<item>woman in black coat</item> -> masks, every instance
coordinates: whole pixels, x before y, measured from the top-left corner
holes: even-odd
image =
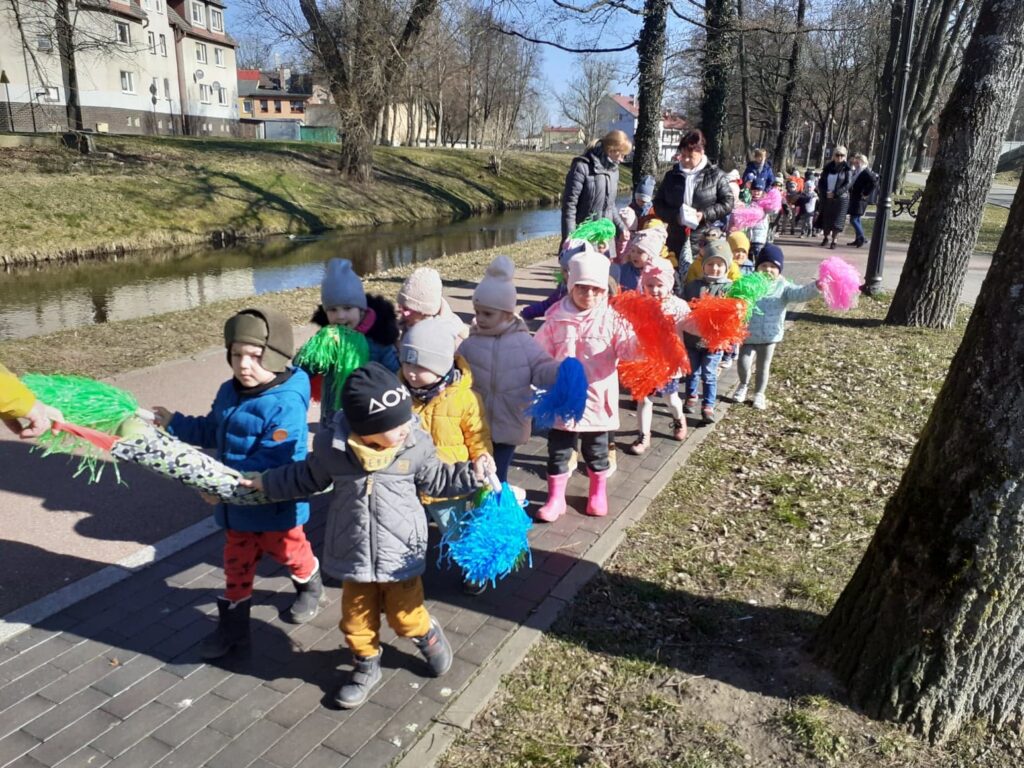
[[[627,229],[619,214],[616,199],[619,182],[619,165],[632,148],[631,142],[623,131],[616,130],[610,132],[582,155],[574,158],[566,178],[562,201],[561,234],[563,243],[576,227],[591,217],[611,219],[615,224],[618,234],[622,235]]]
[[[678,273],[684,276],[696,253],[700,236],[710,227],[727,216],[733,209],[734,199],[726,174],[709,161],[705,153],[705,140],[702,131],[695,129],[685,134],[679,143],[675,157],[676,164],[664,177],[653,200],[656,216],[667,224],[668,232],[667,248],[678,257]],[[677,280],[677,288],[682,289],[681,281]],[[687,220],[685,213],[693,217]]]
[[[849,189],[851,181],[851,169],[846,160],[847,153],[845,146],[837,146],[834,151],[832,160],[826,165],[818,181],[819,207],[818,228],[822,230],[824,236],[821,245],[834,249],[837,235],[843,231],[849,205]]]
[[[861,217],[865,214],[870,198],[876,187],[878,181],[877,177],[868,164],[866,156],[859,153],[853,156],[851,164],[852,168],[852,182],[850,186],[849,212],[850,220],[855,232],[855,240],[847,244],[856,247],[862,247],[866,241],[861,223]]]

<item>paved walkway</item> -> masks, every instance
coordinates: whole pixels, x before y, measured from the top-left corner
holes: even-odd
[[[436,567],[433,547],[425,580],[430,610],[443,624],[456,652],[452,670],[439,680],[423,677],[424,665],[411,644],[383,631],[385,680],[367,704],[354,712],[340,712],[324,706],[350,662],[338,629],[340,587],[328,584],[329,602],[314,623],[299,627],[283,623],[279,613],[291,602],[291,581],[271,560],[261,564],[253,608],[253,654],[215,666],[199,662],[196,645],[211,629],[216,597],[222,589],[220,534],[206,535],[98,593],[36,622],[0,646],[0,766],[183,766],[240,767],[387,766],[406,754],[402,766],[424,766],[443,749],[455,728],[445,723],[467,724],[499,684],[500,674],[513,667],[565,604],[615,549],[629,523],[639,517],[708,430],[691,422],[690,436],[683,444],[668,440],[668,416],[662,405],[656,406],[654,447],[642,458],[619,454],[617,473],[610,479],[610,515],[599,520],[572,510],[554,525],[536,525],[532,531],[533,567],[519,572],[478,598],[462,595],[458,572]],[[518,453],[511,480],[525,487],[534,506],[544,499],[544,442],[536,437]],[[184,498],[168,483],[153,479],[155,499],[146,507],[120,510],[120,516],[133,513],[148,526]],[[826,252],[795,240],[787,249],[788,275],[806,280]],[[175,363],[194,373],[189,385],[194,391],[213,392],[224,371],[202,355],[198,361]],[[531,301],[549,289],[550,264],[522,271],[521,299]],[[579,511],[585,504],[586,474],[577,471],[569,486],[570,505]],[[325,499],[315,500],[309,531],[317,549],[322,541]],[[472,286],[461,281],[449,289],[457,309],[466,307]],[[166,367],[150,374],[150,387],[181,387],[181,379],[168,380]],[[632,441],[633,413],[624,405],[619,447]],[[727,375],[720,388],[727,395],[733,382]],[[4,583],[13,590],[18,585],[7,575]],[[124,496],[112,497],[114,502],[125,508]],[[841,249],[852,260],[861,254]]]

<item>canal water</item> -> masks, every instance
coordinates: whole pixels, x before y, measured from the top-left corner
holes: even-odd
[[[522,240],[557,234],[561,228],[559,208],[513,210],[453,221],[435,221],[332,232],[319,237],[274,237],[220,249],[209,247],[159,250],[104,260],[10,268],[0,274],[0,339],[24,338],[59,330],[192,308],[215,301],[320,284],[325,261],[332,257],[349,258],[362,276],[414,262],[424,262],[448,254],[512,244]]]

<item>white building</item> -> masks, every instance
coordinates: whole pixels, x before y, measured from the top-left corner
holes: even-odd
[[[606,94],[600,102],[598,108],[598,133],[602,135],[613,130],[621,130],[629,137],[630,141],[635,141],[636,128],[639,114],[639,105],[634,96],[618,94]],[[659,162],[670,162],[675,154],[680,139],[688,127],[685,119],[670,113],[663,113],[658,125],[658,156]]]

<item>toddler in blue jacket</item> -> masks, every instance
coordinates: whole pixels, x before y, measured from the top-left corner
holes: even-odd
[[[216,448],[220,461],[241,472],[258,472],[306,458],[308,438],[307,414],[310,397],[310,383],[306,372],[288,365],[295,349],[292,328],[287,316],[265,307],[242,310],[227,321],[224,330],[227,359],[235,375],[220,387],[207,416],[187,416],[160,406],[154,408],[157,423],[185,442],[205,448]],[[307,501],[285,501],[253,506],[226,505],[204,495],[204,499],[216,504],[215,520],[225,530],[224,567],[226,586],[224,596],[218,599],[219,624],[215,632],[205,639],[200,650],[204,659],[221,658],[234,648],[248,646],[251,598],[257,565],[264,553],[288,568],[298,593],[285,618],[296,624],[311,621],[319,611],[323,590],[319,564],[302,527],[310,515]]]

